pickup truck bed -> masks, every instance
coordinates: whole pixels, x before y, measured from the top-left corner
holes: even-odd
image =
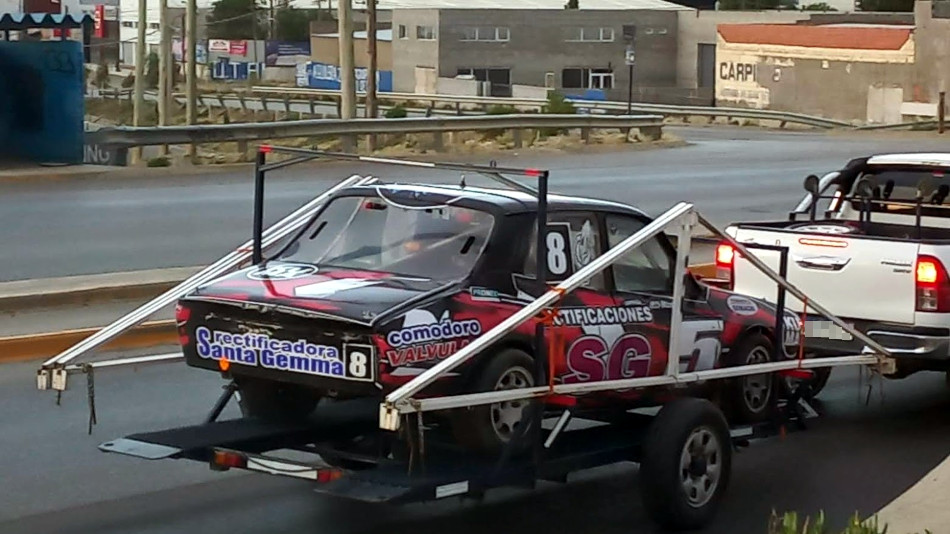
[[[950,246],[950,210],[942,204],[950,189],[950,182],[943,175],[950,167],[950,155],[910,155],[878,156],[852,161],[847,168],[825,176],[790,216],[790,220],[734,223],[725,231],[741,244],[754,246],[748,250],[779,272],[781,252],[753,247],[757,244],[787,248],[787,280],[809,295],[819,295],[819,303],[889,349],[899,358],[900,376],[919,370],[950,370]],[[728,281],[727,286],[734,291],[775,302],[778,294],[775,284],[723,242],[716,251],[717,276]],[[806,352],[813,356],[830,356],[863,351],[863,345],[824,318],[806,313],[803,337]],[[786,301],[787,308],[802,314],[805,304],[789,294]],[[810,207],[824,199],[832,200],[822,216]]]

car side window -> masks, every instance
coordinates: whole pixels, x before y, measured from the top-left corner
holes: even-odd
[[[549,215],[548,229],[546,237],[548,270],[547,282],[563,281],[588,264],[594,259],[602,254],[601,233],[596,216],[590,213],[574,212],[565,213],[555,212]],[[528,249],[523,266],[522,272],[529,277],[536,277],[537,224],[533,224],[528,243]],[[607,291],[603,272],[595,274],[583,287],[598,291]]]
[[[629,251],[620,257],[612,266],[616,290],[620,292],[636,292],[668,295],[672,294],[672,282],[673,260],[661,244],[657,236],[642,245]],[[608,215],[606,219],[608,246],[612,248],[642,229],[646,223],[632,217]]]

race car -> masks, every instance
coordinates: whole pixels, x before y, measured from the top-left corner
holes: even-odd
[[[308,222],[270,250],[262,262],[208,282],[180,299],[176,311],[179,337],[188,366],[220,372],[238,386],[241,410],[246,417],[289,419],[308,417],[322,399],[381,397],[451,355],[544,293],[552,283],[564,280],[652,221],[646,214],[624,203],[548,194],[544,260],[546,285],[536,275],[538,198],[520,191],[445,185],[387,184],[349,187],[336,192]],[[563,297],[544,332],[556,383],[590,382],[664,374],[669,357],[675,250],[665,234],[659,234]],[[799,343],[799,322],[792,313],[784,314],[784,350],[772,350],[777,309],[766,302],[707,285],[691,274],[686,281],[679,361],[681,372],[772,361],[776,357],[793,358]],[[436,381],[422,393],[430,396],[526,387],[534,384],[535,331],[539,317],[520,326],[500,342]],[[450,411],[446,416],[453,439],[470,451],[494,453],[511,440],[527,402],[517,401]],[[724,381],[712,391],[734,421],[755,422],[766,418],[779,389],[772,374]],[[593,392],[576,398],[580,406],[592,411],[659,404],[669,390]]]

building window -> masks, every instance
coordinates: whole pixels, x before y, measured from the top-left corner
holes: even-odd
[[[416,38],[422,40],[435,40],[435,30],[433,26],[416,26]]]
[[[608,69],[598,68],[567,68],[562,70],[562,87],[566,89],[612,89],[614,86],[614,75],[612,71]]]
[[[576,27],[568,29],[568,33],[565,40],[569,42],[610,42],[614,41],[614,30],[610,27]]]
[[[465,27],[461,29],[460,41],[479,41],[502,42],[509,41],[510,33],[508,27]]]
[[[408,37],[407,27],[404,25],[400,24],[398,27],[398,38],[401,39],[407,39]]]

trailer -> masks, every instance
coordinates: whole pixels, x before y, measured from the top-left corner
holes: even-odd
[[[536,254],[536,274],[546,291],[468,343],[385,394],[339,400],[318,408],[305,419],[275,420],[247,416],[219,421],[221,413],[233,397],[241,401],[241,389],[230,381],[204,421],[194,425],[134,434],[102,443],[99,450],[150,460],[183,459],[204,463],[216,470],[239,469],[312,481],[317,492],[370,502],[400,504],[449,498],[481,498],[489,490],[502,487],[534,488],[541,481],[566,483],[573,472],[623,462],[639,463],[642,497],[651,519],[667,529],[701,528],[713,518],[729,484],[734,451],[754,440],[805,427],[807,419],[816,415],[808,406],[810,369],[859,365],[884,376],[895,372],[889,351],[833,314],[784,279],[784,265],[778,274],[700,215],[690,203],[679,203],[568,276],[553,283],[546,279],[548,253]],[[669,356],[660,372],[639,376],[568,382],[553,379],[554,357],[545,331],[555,328],[561,301],[631,251],[669,229],[675,238],[675,260],[669,324]],[[256,161],[253,238],[221,260],[41,365],[36,378],[39,390],[65,391],[69,375],[83,372],[89,381],[90,406],[94,408],[91,379],[96,371],[117,366],[181,362],[181,353],[78,363],[80,358],[184,295],[243,265],[259,265],[265,252],[305,226],[336,192],[349,188],[383,183],[373,176],[351,176],[265,230],[262,224],[266,173],[280,168],[320,158],[452,171],[484,176],[537,200],[537,251],[550,251],[543,229],[548,228],[548,171],[382,158],[262,145]],[[773,356],[767,362],[697,369],[685,364],[694,348],[683,345],[684,305],[692,231],[701,226],[724,240],[777,285]],[[530,321],[535,321],[533,384],[525,387],[444,395],[430,393],[428,388]],[[785,357],[781,350],[793,332],[801,348],[804,334],[786,324],[784,301],[787,292],[864,343],[863,353],[829,358]],[[770,419],[740,426],[729,421],[713,399],[694,395],[691,387],[762,374],[796,385],[772,401]],[[525,405],[511,440],[496,454],[479,454],[462,448],[449,437],[444,415],[512,402]],[[662,402],[636,409],[591,409],[583,400],[600,392],[645,392]],[[291,159],[267,163],[268,154],[288,154]],[[219,361],[222,376],[228,377],[229,361]],[[525,185],[512,176],[537,180],[536,186]]]

